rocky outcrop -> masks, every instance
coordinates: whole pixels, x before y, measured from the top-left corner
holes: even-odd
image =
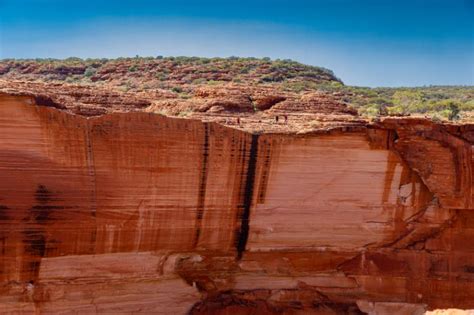
[[[386,119],[370,124],[344,111],[320,116],[322,111],[304,114],[307,106],[322,106],[319,97],[336,106],[325,96],[309,96],[295,120],[312,121],[319,117],[318,126],[305,133],[281,123],[271,125],[277,133],[257,132],[251,124],[241,130],[220,125],[218,116],[209,115],[207,120],[177,119],[137,110],[125,112],[129,105],[100,116],[72,115],[68,106],[56,101],[49,106],[38,104],[34,93],[0,93],[0,253],[1,312],[69,312],[100,313],[253,314],[390,313],[403,312],[417,314],[425,309],[444,308],[474,308],[474,249],[470,241],[474,236],[474,210],[472,192],[472,126],[439,125],[416,119]],[[284,110],[285,100],[272,106],[270,111]]]
[[[321,93],[313,93],[304,94],[298,101],[292,100],[280,103],[272,109],[274,110],[287,113],[290,112],[299,112],[307,114],[312,113],[331,115],[338,114],[357,115],[357,110],[347,107],[344,103],[336,101],[333,97],[328,96],[327,94]]]
[[[443,207],[455,209],[474,208],[474,195],[472,190],[474,178],[472,178],[472,140],[468,140],[474,131],[474,125],[467,125],[463,127],[439,125],[420,119],[400,121],[396,119],[384,119],[384,125],[397,132],[397,140],[394,148],[420,177],[429,188],[436,196]]]
[[[18,82],[0,81],[0,88],[1,92],[11,95],[30,96],[33,102],[41,106],[53,107],[61,109],[67,112],[84,116],[99,116],[107,113],[118,112],[128,112],[139,111],[151,105],[151,101],[147,99],[131,93],[126,93],[114,90],[89,86],[54,84],[35,83],[29,82]]]
[[[281,133],[290,134],[314,132],[327,132],[334,129],[352,129],[364,126],[367,122],[359,117],[356,112],[330,93],[306,93],[299,95],[292,93],[279,93],[272,87],[234,85],[220,86],[209,86],[197,88],[192,96],[182,92],[177,94],[164,90],[156,90],[138,93],[121,91],[107,86],[96,87],[96,86],[15,81],[13,82],[0,80],[0,93],[5,93],[9,95],[28,96],[32,97],[32,102],[42,106],[54,107],[73,114],[90,117],[113,113],[147,112],[174,117],[197,119],[206,122],[216,122],[222,125],[253,133]]]

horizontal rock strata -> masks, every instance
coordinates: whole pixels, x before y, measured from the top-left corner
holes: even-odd
[[[1,312],[50,312],[194,314],[316,314],[329,311],[340,313],[411,311],[439,308],[474,308],[474,202],[472,190],[473,127],[438,125],[417,119],[385,119],[372,124],[354,121],[343,128],[335,127],[322,133],[292,134],[252,133],[198,120],[170,118],[146,112],[114,113],[90,118],[74,115],[50,106],[38,106],[36,97],[5,94],[0,94],[0,302]]]

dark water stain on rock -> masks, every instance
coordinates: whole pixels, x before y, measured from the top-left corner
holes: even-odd
[[[53,211],[62,208],[60,207],[51,205],[52,200],[53,202],[52,193],[45,187],[46,186],[39,184],[35,193],[35,198],[38,204],[31,208],[31,218],[37,223],[41,224],[46,222],[51,219],[50,216]]]
[[[249,231],[249,226],[250,210],[252,202],[255,179],[258,149],[258,135],[254,134],[252,137],[249,155],[249,159],[246,178],[245,181],[245,187],[243,199],[243,211],[241,215],[241,225],[236,238],[237,258],[241,260],[243,253],[245,250],[248,239]]]
[[[272,157],[272,147],[271,143],[264,140],[261,146],[262,151],[260,155],[261,159],[263,159],[261,175],[260,176],[260,185],[258,189],[257,200],[257,204],[261,204],[265,203],[265,200],[270,173],[270,169]]]
[[[46,242],[45,238],[44,231],[39,229],[32,229],[23,231],[25,238],[23,242],[25,245],[25,252],[33,256],[44,257],[46,248]]]
[[[24,245],[24,251],[27,256],[22,272],[27,281],[37,281],[41,263],[41,259],[46,255],[47,241],[45,226],[51,219],[51,214],[55,211],[64,208],[59,206],[51,205],[55,200],[52,193],[48,190],[46,186],[39,184],[34,194],[37,204],[31,208],[27,218],[25,219],[30,227],[26,228],[22,233],[24,237],[22,241]]]
[[[8,220],[8,218],[7,211],[10,209],[6,206],[2,205],[0,205],[0,221]]]
[[[204,212],[206,191],[208,173],[209,147],[209,125],[205,123],[204,128],[205,126],[203,149],[203,153],[201,171],[201,175],[199,181],[199,185],[197,207],[197,213],[195,235],[193,243],[193,248],[196,248],[198,246],[202,225],[202,220]]]
[[[38,279],[41,262],[41,259],[45,256],[46,248],[46,240],[45,233],[43,229],[29,229],[24,231],[23,230],[24,240],[23,238],[24,249],[26,260],[23,266],[22,273],[26,280],[31,281],[35,281]]]
[[[474,273],[474,265],[468,265],[464,266],[465,273],[466,272],[471,273]]]

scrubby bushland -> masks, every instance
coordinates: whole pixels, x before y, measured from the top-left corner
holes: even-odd
[[[0,79],[9,79],[35,81],[62,81],[74,84],[94,84],[114,86],[125,91],[137,92],[164,89],[176,93],[183,97],[192,92],[195,87],[205,85],[223,85],[228,84],[270,86],[274,89],[297,94],[313,91],[320,91],[333,93],[358,110],[361,115],[370,117],[382,115],[422,115],[439,119],[460,120],[474,120],[474,86],[432,86],[408,88],[372,88],[347,86],[329,70],[321,67],[305,65],[288,59],[250,58],[231,57],[227,58],[173,57],[137,57],[131,58],[103,59],[83,59],[72,57],[64,60],[54,59],[5,59],[0,61]]]

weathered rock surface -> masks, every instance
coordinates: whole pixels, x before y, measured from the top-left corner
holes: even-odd
[[[87,118],[82,105],[75,111],[60,101],[74,94],[67,91],[51,103],[38,103],[38,92],[15,87],[0,96],[0,308],[2,313],[28,312],[137,313],[176,314],[300,314],[395,313],[418,314],[426,309],[445,308],[474,308],[474,226],[473,173],[473,125],[440,125],[417,119],[384,119],[370,125],[325,95],[308,95],[288,124],[264,122],[264,114],[248,114],[248,125],[236,129],[218,124],[222,118],[211,112],[193,115],[201,120],[168,118],[153,113],[126,97],[106,114]],[[269,112],[294,115],[286,107],[289,99],[261,98],[258,102],[268,108]],[[319,117],[317,126],[302,134],[297,122],[308,123]],[[215,91],[195,97],[218,99],[225,97]],[[77,95],[80,104],[85,104],[85,95]],[[123,96],[109,95],[116,103]],[[257,126],[270,127],[263,133]]]
[[[57,108],[69,113],[90,117],[113,113],[147,112],[169,116],[196,119],[205,122],[217,122],[221,125],[227,126],[254,133],[284,133],[289,134],[314,132],[325,132],[335,129],[357,128],[366,125],[366,121],[357,116],[356,112],[332,94],[312,92],[300,95],[289,93],[276,93],[274,87],[256,86],[228,85],[224,88],[219,86],[210,86],[197,88],[194,95],[189,98],[182,98],[165,90],[156,90],[149,92],[137,93],[120,91],[109,86],[102,87],[56,83],[48,83],[0,80],[0,93],[5,93],[9,95],[28,96],[32,97],[35,103],[44,106]]]

